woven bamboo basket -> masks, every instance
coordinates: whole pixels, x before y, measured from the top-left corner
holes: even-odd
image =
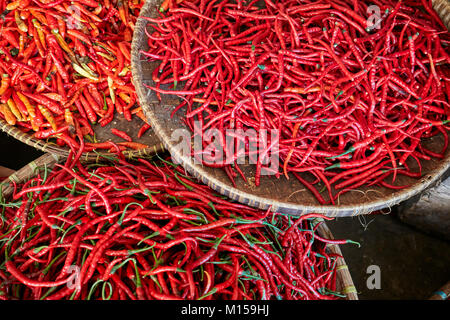
[[[12,195],[14,191],[14,183],[19,184],[28,180],[36,176],[38,172],[45,170],[43,169],[51,170],[56,163],[61,163],[67,158],[60,155],[47,153],[10,175],[7,179],[0,183],[0,199],[8,200]],[[348,268],[339,246],[334,244],[327,244],[327,250],[331,253],[336,254],[342,257],[337,259],[336,266],[336,287],[339,292],[346,295],[346,300],[358,300],[358,295]],[[333,239],[333,235],[325,222],[322,222],[317,229],[318,234],[322,237],[330,239]],[[88,163],[92,163],[94,159],[87,159],[82,162]]]
[[[449,281],[442,287],[437,291],[433,293],[429,299],[430,300],[449,300],[450,298],[450,281]]]
[[[110,129],[114,127],[123,131],[130,135],[133,139],[133,141],[148,145],[148,148],[137,150],[127,150],[123,152],[126,158],[133,158],[142,157],[163,150],[163,146],[151,128],[147,132],[145,135],[138,139],[137,134],[138,130],[142,124],[142,120],[135,118],[130,122],[124,119],[117,119],[117,116],[110,124],[104,127],[97,125],[93,126],[96,137],[99,142],[111,141],[116,143],[125,141],[110,133]],[[6,133],[16,139],[30,146],[42,151],[66,157],[69,155],[70,149],[67,147],[61,147],[53,142],[35,138],[32,134],[21,131],[18,127],[12,126],[2,119],[0,119],[0,130]],[[92,152],[88,152],[82,155],[86,159],[98,157],[98,153]]]
[[[132,66],[133,80],[140,103],[147,118],[166,149],[170,152],[174,160],[181,164],[189,173],[218,192],[242,203],[263,209],[271,207],[273,211],[298,215],[313,212],[323,213],[328,216],[351,216],[364,214],[391,207],[409,198],[438,183],[443,175],[450,167],[450,150],[448,150],[444,160],[434,160],[426,161],[423,165],[423,177],[419,180],[403,176],[397,178],[398,185],[410,185],[408,188],[394,191],[383,187],[371,188],[362,188],[343,194],[338,200],[337,205],[320,205],[311,193],[294,177],[288,180],[283,177],[279,179],[268,176],[262,176],[260,186],[257,187],[238,178],[235,188],[223,170],[202,166],[195,163],[190,155],[183,154],[172,137],[174,131],[181,129],[185,132],[190,132],[186,125],[182,122],[183,110],[179,110],[172,118],[171,113],[180,100],[172,95],[161,95],[162,101],[158,100],[155,93],[142,84],[153,85],[152,72],[159,64],[147,61],[140,51],[148,49],[147,38],[145,30],[148,24],[147,20],[139,18],[135,28],[132,45]],[[446,25],[450,28],[450,3],[446,0],[434,0],[433,5],[435,10],[442,18]],[[161,0],[147,0],[141,11],[141,17],[156,17]],[[423,144],[428,148],[437,151],[439,146],[443,145],[443,137],[436,137]],[[241,168],[246,177],[254,177],[254,165],[242,165]],[[407,163],[411,168],[415,169],[415,163]]]

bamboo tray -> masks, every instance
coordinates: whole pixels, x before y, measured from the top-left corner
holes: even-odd
[[[171,119],[171,112],[179,102],[178,98],[172,95],[161,95],[162,101],[158,100],[154,92],[146,88],[143,84],[153,85],[152,72],[159,64],[149,62],[140,54],[140,50],[147,50],[148,46],[145,31],[147,20],[139,18],[135,28],[132,45],[132,66],[133,80],[141,106],[147,118],[166,149],[170,152],[174,160],[181,164],[189,173],[218,192],[242,203],[262,209],[266,209],[271,206],[273,211],[298,215],[313,212],[322,213],[328,216],[351,216],[365,214],[393,206],[418,194],[439,182],[442,176],[450,167],[450,150],[448,150],[444,160],[430,160],[423,163],[423,177],[418,180],[403,176],[397,177],[398,185],[410,185],[410,188],[395,191],[383,187],[371,188],[360,188],[355,192],[349,192],[342,195],[336,205],[320,205],[311,193],[299,182],[293,177],[288,180],[284,177],[278,179],[266,176],[261,177],[261,185],[257,187],[247,184],[241,179],[237,179],[235,188],[232,184],[224,171],[195,164],[191,157],[182,155],[171,137],[173,132],[178,129],[189,130],[182,120],[183,110],[179,110]],[[449,29],[450,23],[450,3],[445,0],[437,0],[432,3],[434,8],[439,14]],[[141,11],[141,16],[156,17],[161,0],[147,0]],[[443,144],[443,137],[439,136],[431,139],[423,144],[429,149],[435,151]],[[246,177],[254,177],[254,166],[241,166]],[[412,169],[416,168],[414,163],[408,163]]]

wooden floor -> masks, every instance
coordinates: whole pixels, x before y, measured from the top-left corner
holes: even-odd
[[[390,300],[397,299],[427,299],[442,286],[450,280],[450,242],[423,232],[401,222],[393,212],[389,215],[379,215],[350,218],[339,218],[332,222],[327,223],[335,238],[345,238],[360,242],[362,247],[348,244],[340,246],[359,294],[359,298],[367,300],[376,299]],[[373,283],[369,278],[374,272],[367,268],[372,265],[379,266],[381,289],[369,289],[366,282]]]

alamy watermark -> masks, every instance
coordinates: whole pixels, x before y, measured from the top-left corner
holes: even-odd
[[[381,10],[379,6],[375,5],[372,5],[368,6],[367,11],[368,16],[366,29],[367,31],[371,31],[375,29],[380,29],[381,27],[382,16],[381,15]]]
[[[82,24],[80,23],[82,20],[81,15],[81,11],[78,7],[74,5],[70,5],[69,7],[68,5],[67,11],[69,14],[66,19],[66,24],[68,29],[76,30],[81,29],[82,29]]]
[[[369,276],[366,281],[366,284],[367,288],[371,290],[376,289],[381,289],[381,270],[379,266],[377,265],[370,265],[369,267],[368,265],[366,272]]]
[[[279,131],[275,129],[266,129],[256,130],[251,128],[247,129],[230,129],[220,130],[216,128],[210,128],[204,129],[201,121],[194,121],[193,126],[193,133],[186,129],[178,129],[173,131],[171,135],[171,143],[174,145],[175,153],[185,158],[192,157],[193,163],[209,166],[218,167],[222,167],[226,165],[242,164],[261,165],[261,175],[271,175],[276,173],[279,167]],[[174,158],[171,160],[177,163],[177,159]]]
[[[81,290],[80,268],[79,267],[75,265],[72,265],[68,267],[67,272],[68,274],[72,274],[73,275],[69,280],[67,283],[67,287],[70,289],[74,289],[78,291]]]

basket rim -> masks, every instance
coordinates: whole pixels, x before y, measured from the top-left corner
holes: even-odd
[[[335,244],[328,244],[327,249],[333,253],[339,255],[339,258],[337,258],[336,266],[337,280],[337,285],[340,291],[345,294],[348,300],[359,300],[357,289],[354,283],[348,266],[343,255],[339,245]],[[321,222],[317,229],[320,234],[328,239],[335,239],[331,231],[328,226],[323,219],[319,219],[320,223]]]
[[[308,205],[269,199],[255,195],[250,192],[238,189],[212,176],[203,169],[201,165],[194,164],[191,157],[183,156],[176,147],[170,144],[170,138],[155,115],[153,110],[158,104],[147,101],[147,89],[143,85],[143,76],[140,49],[146,38],[143,30],[149,22],[143,18],[156,3],[160,3],[160,0],[147,0],[141,10],[140,15],[135,26],[131,48],[131,56],[132,76],[138,99],[141,106],[155,133],[172,156],[193,176],[216,191],[238,202],[265,210],[271,207],[273,211],[289,214],[303,215],[312,212],[321,213],[331,217],[340,217],[361,215],[391,207],[416,195],[441,181],[442,177],[450,168],[450,155],[439,161],[439,165],[415,183],[411,187],[395,191],[384,197],[367,201],[362,204],[354,205]],[[450,8],[450,2],[447,2],[446,10]]]
[[[9,182],[21,183],[35,176],[37,170],[41,170],[46,167],[53,168],[55,164],[65,160],[65,157],[54,154],[46,153],[23,167],[16,171],[2,182],[0,184],[0,199],[7,199],[11,196],[14,189]],[[338,244],[329,243],[326,248],[332,253],[339,255],[336,264],[336,278],[338,290],[346,295],[347,300],[358,300],[358,294],[352,278],[347,264]],[[319,235],[328,239],[334,239],[334,237],[326,222],[322,219],[315,219],[314,221],[320,223],[317,228]],[[88,159],[84,162],[93,162],[93,159]]]

